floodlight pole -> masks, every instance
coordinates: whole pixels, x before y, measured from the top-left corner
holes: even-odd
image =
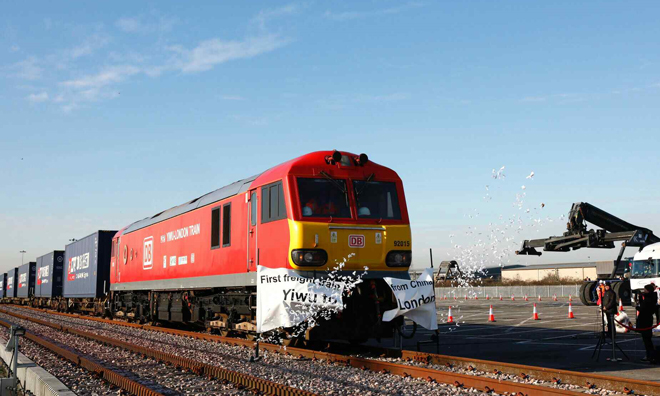
[[[24,263],[24,254],[27,252],[24,250],[22,250],[18,253],[21,253],[21,265],[25,264]]]

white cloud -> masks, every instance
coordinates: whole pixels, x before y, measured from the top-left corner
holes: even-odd
[[[68,54],[72,59],[76,59],[83,56],[87,56],[92,54],[98,50],[106,46],[111,40],[109,36],[102,34],[95,34],[85,39],[83,43],[69,50]]]
[[[396,14],[407,10],[424,6],[424,3],[416,2],[410,2],[399,6],[369,11],[348,11],[335,13],[328,10],[324,13],[325,18],[341,21],[377,16],[381,15]]]
[[[542,102],[546,100],[546,99],[547,98],[538,96],[534,97],[535,96],[529,96],[522,99],[523,102]]]
[[[404,93],[398,92],[400,93],[396,93],[381,95],[360,95],[355,98],[356,101],[371,102],[387,102],[407,100],[411,98],[411,95],[408,93]]]
[[[39,61],[36,57],[31,56],[24,60],[9,66],[9,70],[11,71],[10,75],[16,77],[28,80],[36,80],[42,78],[43,69],[39,65],[38,67]]]
[[[196,47],[191,50],[184,49],[180,46],[170,47],[170,50],[178,53],[181,58],[176,61],[179,69],[185,73],[192,73],[210,70],[216,65],[232,60],[251,58],[258,55],[272,51],[286,45],[289,41],[276,35],[270,34],[257,37],[248,38],[242,41],[225,41],[218,39],[207,40],[202,42]]]
[[[131,76],[140,72],[140,69],[134,66],[128,65],[123,65],[121,66],[114,66],[108,67],[96,74],[85,76],[77,79],[65,81],[60,84],[63,86],[77,89],[94,88],[99,88],[111,84],[120,82]]]
[[[48,93],[46,91],[36,94],[31,94],[27,96],[27,100],[28,100],[33,103],[38,103],[48,101],[49,97]]]
[[[241,96],[231,95],[222,95],[218,97],[222,100],[233,101],[242,101],[246,100],[245,98]]]
[[[141,30],[142,26],[140,22],[137,18],[122,17],[117,21],[115,25],[121,30],[125,32],[132,33],[137,32]]]
[[[266,22],[274,18],[295,14],[299,11],[300,7],[298,4],[293,4],[293,3],[285,6],[273,9],[269,9],[260,11],[254,18],[252,18],[251,22],[254,23],[262,29],[265,29]]]
[[[16,52],[20,50],[20,47],[19,46],[14,44],[10,46],[10,51],[12,52]]]
[[[145,33],[166,32],[171,30],[178,22],[178,18],[173,18],[161,16],[153,20],[145,22],[142,17],[122,17],[115,22],[115,26],[120,30],[126,33]]]

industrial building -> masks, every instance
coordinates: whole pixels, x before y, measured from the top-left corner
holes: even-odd
[[[609,277],[613,269],[614,261],[596,261],[594,262],[560,263],[537,265],[504,267],[501,272],[503,281],[511,281],[515,280],[524,281],[539,281],[547,277],[556,277],[562,279],[584,280],[586,278],[593,280],[603,277]],[[623,269],[627,266],[621,266],[620,270],[617,274],[623,274]]]

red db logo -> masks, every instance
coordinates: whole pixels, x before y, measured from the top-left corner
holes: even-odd
[[[365,245],[365,239],[364,235],[360,235],[352,234],[354,235],[349,235],[348,239],[349,243],[349,247],[359,248],[363,248]]]

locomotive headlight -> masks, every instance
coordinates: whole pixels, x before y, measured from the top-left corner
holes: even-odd
[[[321,266],[326,263],[328,258],[327,254],[324,250],[320,249],[296,249],[291,252],[291,256],[294,263],[299,266]]]
[[[386,265],[390,267],[408,267],[411,265],[412,253],[411,251],[390,251],[386,257]]]

